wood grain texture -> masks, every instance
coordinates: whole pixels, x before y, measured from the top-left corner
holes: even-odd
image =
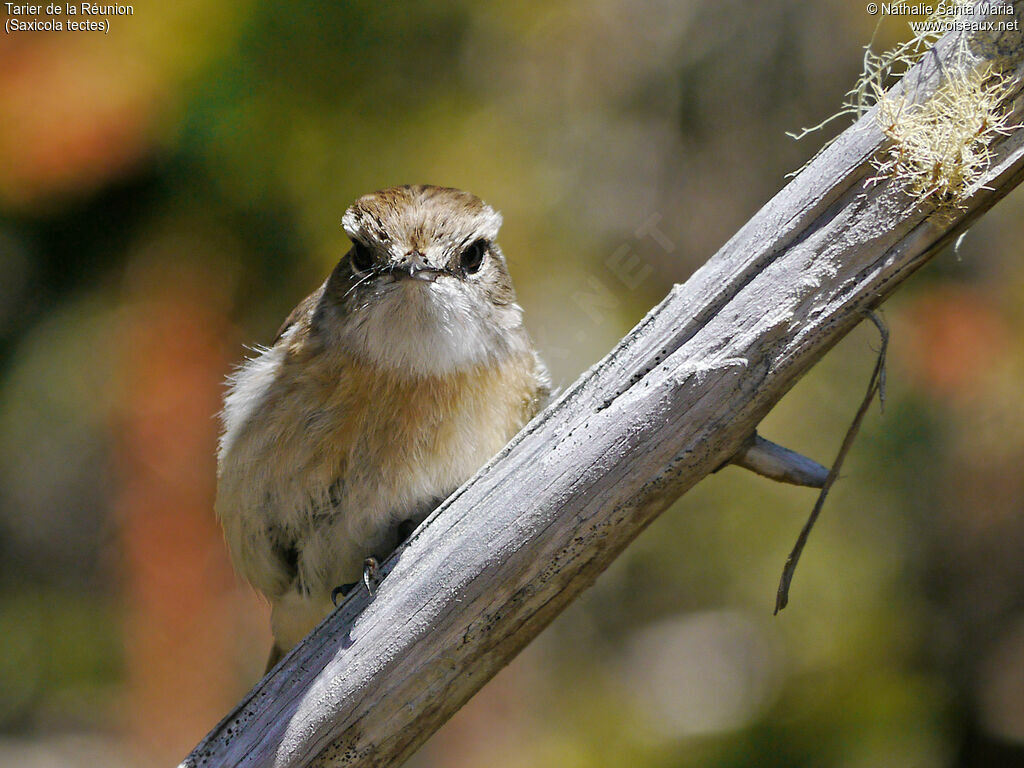
[[[913,272],[1024,178],[1024,132],[1017,130],[994,144],[994,164],[953,218],[931,217],[891,182],[864,188],[872,157],[885,141],[870,113],[828,147],[685,284],[677,287],[606,357],[585,374],[470,481],[443,504],[383,568],[387,575],[374,596],[354,595],[285,658],[185,760],[184,766],[391,766],[405,759],[582,591],[670,503],[737,453],[769,410],[816,361]],[[938,58],[947,57],[953,41],[947,37],[905,80],[923,98],[935,84]],[[1019,36],[1003,41],[1000,51],[1017,68],[1023,56]],[[1011,102],[1019,115],[1023,98],[1018,92]]]

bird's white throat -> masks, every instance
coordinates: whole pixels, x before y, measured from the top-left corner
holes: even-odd
[[[351,316],[339,332],[341,345],[377,367],[421,376],[446,375],[487,362],[492,362],[511,351],[512,335],[501,330],[493,307],[458,282],[457,278],[442,276],[434,281],[400,280],[386,287],[383,293]],[[521,310],[513,305],[503,309],[518,321]]]

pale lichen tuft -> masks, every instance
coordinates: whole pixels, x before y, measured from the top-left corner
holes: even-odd
[[[865,49],[862,72],[853,88],[846,95],[841,109],[826,121],[793,137],[800,138],[847,114],[856,121],[874,107],[876,119],[889,142],[872,161],[876,172],[869,180],[869,184],[889,180],[902,184],[915,205],[927,201],[934,205],[937,216],[960,210],[991,164],[991,142],[1013,130],[1006,97],[1017,89],[1019,75],[1007,73],[992,59],[982,59],[970,52],[970,36],[960,35],[945,67],[939,66],[939,82],[934,91],[922,98],[916,87],[922,83],[905,80],[903,87],[891,88],[896,81],[903,79],[925,54],[932,50],[942,35],[942,20],[972,12],[970,0],[956,0],[936,6],[936,12],[922,23],[912,25],[913,35],[908,41],[880,54],[874,53],[870,43]]]
[[[1012,92],[1012,76],[1002,73],[989,61],[965,71],[953,71],[935,91],[924,101],[912,102],[904,95],[878,94],[876,119],[891,142],[873,161],[876,173],[871,182],[890,179],[900,182],[915,202],[932,201],[937,207],[937,213],[949,213],[963,207],[966,198],[991,164],[990,146],[996,137],[1008,134],[1014,127],[1004,106],[1007,95]]]

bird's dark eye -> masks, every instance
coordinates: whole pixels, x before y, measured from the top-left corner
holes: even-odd
[[[478,271],[482,265],[485,256],[490,244],[486,239],[480,239],[468,246],[462,253],[460,257],[460,265],[463,271],[468,274],[472,274]]]
[[[354,270],[360,272],[364,272],[372,268],[374,261],[373,255],[369,248],[360,242],[355,242],[353,248],[351,259],[351,263]]]

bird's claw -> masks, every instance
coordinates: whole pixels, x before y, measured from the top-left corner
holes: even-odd
[[[362,584],[366,587],[368,594],[372,596],[380,581],[379,564],[376,558],[372,557],[364,559],[362,577]],[[334,588],[330,595],[332,603],[336,608],[339,604],[339,598],[343,599],[349,595],[354,588],[358,586],[359,582],[352,582]]]
[[[331,599],[332,603],[336,608],[339,604],[339,598],[345,598],[357,584],[357,582],[345,584],[334,588],[331,593]]]
[[[379,574],[379,564],[375,557],[369,557],[364,561],[363,568],[363,583],[367,590],[368,594],[372,596],[376,587],[379,583],[380,579]]]

